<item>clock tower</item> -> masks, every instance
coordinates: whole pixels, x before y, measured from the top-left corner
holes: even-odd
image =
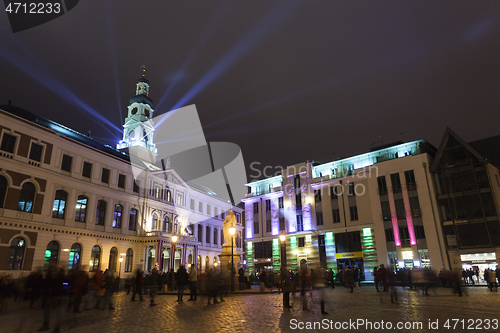
[[[157,149],[153,143],[154,133],[154,122],[152,119],[154,111],[153,107],[153,101],[148,97],[149,93],[149,82],[145,77],[145,72],[137,82],[136,87],[136,95],[130,98],[128,108],[128,113],[123,126],[123,139],[117,144],[117,149],[125,151],[153,164],[156,162]]]

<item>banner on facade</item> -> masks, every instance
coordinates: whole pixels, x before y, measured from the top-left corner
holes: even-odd
[[[336,259],[341,259],[358,258],[362,258],[363,256],[363,252],[351,252],[349,253],[336,253],[335,256]]]

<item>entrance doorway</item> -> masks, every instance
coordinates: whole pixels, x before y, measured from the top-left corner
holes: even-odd
[[[358,272],[360,281],[364,281],[365,279],[364,269],[363,258],[351,258],[349,259],[337,259],[337,266],[338,272],[345,271],[346,268],[349,267],[352,269],[356,268]]]

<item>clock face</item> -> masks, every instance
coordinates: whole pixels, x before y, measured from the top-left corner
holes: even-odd
[[[131,112],[132,115],[135,115],[136,114],[138,110],[137,107],[134,107]]]
[[[149,110],[146,109],[144,112],[144,115],[149,118],[150,114]]]

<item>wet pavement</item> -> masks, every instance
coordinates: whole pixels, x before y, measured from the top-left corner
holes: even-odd
[[[498,332],[500,328],[500,292],[491,292],[486,288],[465,288],[468,294],[461,297],[452,294],[451,289],[437,289],[426,296],[415,290],[398,288],[398,303],[391,303],[389,292],[376,293],[374,286],[363,286],[360,291],[355,291],[351,294],[344,288],[326,289],[326,314],[320,314],[319,291],[308,291],[306,297],[310,311],[303,311],[302,299],[298,296],[291,296],[292,309],[283,311],[282,304],[282,295],[275,293],[257,294],[259,293],[229,295],[224,298],[226,302],[207,306],[207,296],[201,296],[194,302],[187,301],[190,297],[185,295],[183,302],[176,302],[177,297],[172,295],[158,295],[156,299],[157,306],[149,307],[149,296],[144,295],[144,302],[130,302],[130,296],[121,291],[114,296],[114,310],[92,310],[74,314],[64,312],[64,299],[59,311],[63,314],[61,324],[61,332],[230,332],[313,332],[332,331],[363,332],[386,332],[390,331],[405,332],[468,332],[474,330],[485,332]],[[8,311],[0,314],[0,333],[19,332],[35,332],[42,326],[43,318],[40,299],[36,304],[35,309],[29,309],[29,302],[9,299]],[[54,327],[55,315],[52,312],[50,333]]]

